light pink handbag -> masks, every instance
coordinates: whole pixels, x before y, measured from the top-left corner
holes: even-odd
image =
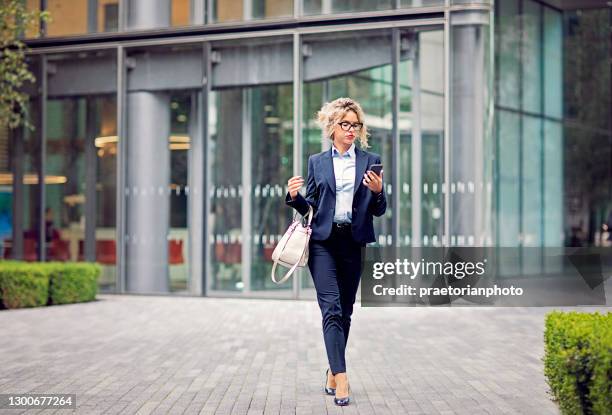
[[[271,278],[274,283],[279,284],[283,283],[290,277],[297,267],[302,267],[306,265],[308,261],[308,246],[311,233],[311,229],[310,225],[312,220],[313,212],[312,206],[309,205],[309,210],[305,216],[301,219],[297,219],[297,212],[295,213],[291,224],[275,248],[272,254],[272,259],[274,262],[271,272]],[[277,282],[275,275],[276,268],[278,264],[291,269]],[[303,218],[308,218],[306,226],[303,223]]]

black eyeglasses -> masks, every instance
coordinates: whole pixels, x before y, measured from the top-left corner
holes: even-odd
[[[343,122],[338,123],[344,131],[349,131],[351,127],[353,127],[355,131],[360,131],[363,126],[363,123],[351,123],[347,121],[343,121]]]

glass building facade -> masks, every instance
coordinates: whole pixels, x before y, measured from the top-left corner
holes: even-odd
[[[297,298],[315,298],[309,270],[302,269],[292,283],[277,286],[270,281],[271,254],[294,214],[284,203],[287,178],[298,173],[305,177],[308,156],[331,146],[314,123],[314,115],[323,103],[347,95],[362,103],[370,131],[371,150],[382,155],[388,204],[387,214],[375,220],[376,246],[490,246],[515,247],[612,246],[612,87],[610,75],[612,11],[605,1],[525,0],[160,0],[153,9],[147,0],[26,0],[28,8],[49,10],[53,19],[25,33],[31,50],[27,60],[38,81],[27,87],[30,98],[29,116],[35,130],[0,131],[0,240],[4,259],[97,261],[103,269],[99,287],[103,292]],[[523,272],[538,273],[554,272],[554,265],[525,255],[520,265]]]

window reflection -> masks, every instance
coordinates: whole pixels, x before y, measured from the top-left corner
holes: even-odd
[[[3,241],[3,257],[21,259],[28,261],[38,261],[40,248],[39,243],[39,234],[40,196],[39,172],[41,157],[40,135],[42,98],[40,93],[41,77],[41,63],[42,59],[38,56],[27,57],[29,68],[36,77],[36,85],[26,85],[32,88],[29,91],[28,111],[30,122],[36,129],[21,129],[13,131],[14,139],[11,148],[11,158],[14,162],[13,167],[18,172],[12,171],[3,178],[3,184],[12,186],[12,198],[16,206],[16,210],[12,212],[13,224],[12,235]]]
[[[417,245],[430,246],[440,246],[442,242],[444,223],[444,196],[443,192],[444,174],[444,111],[443,66],[444,46],[442,30],[402,31],[399,71],[400,95],[399,127],[400,131],[400,159],[398,187],[400,194],[400,211],[399,220],[400,232],[398,243],[403,246]],[[416,157],[412,154],[413,148],[419,148],[419,153]],[[414,204],[420,207],[413,211]]]
[[[535,274],[560,271],[564,265],[553,257],[533,255],[533,247],[590,246],[612,246],[609,229],[612,223],[612,207],[610,200],[611,155],[609,113],[610,77],[607,63],[610,55],[608,35],[604,29],[609,19],[608,10],[561,11],[532,0],[509,0],[496,3],[496,60],[497,162],[496,199],[497,245],[520,247],[522,256],[514,268],[508,267],[501,272]],[[583,76],[585,68],[589,68],[587,77]]]
[[[170,229],[168,240],[168,256],[171,291],[186,291],[188,287],[189,272],[187,258],[189,235],[188,225],[189,163],[188,155],[191,145],[190,126],[192,110],[192,93],[176,93],[171,96],[170,105],[171,133],[168,144],[170,151]]]
[[[101,264],[103,270],[99,280],[100,288],[106,290],[114,288],[116,275],[116,158],[117,150],[116,101],[113,75],[108,79],[97,79],[89,69],[87,64],[115,73],[115,57],[113,52],[94,52],[75,55],[54,55],[49,57],[47,117],[45,173],[46,172],[44,216],[45,240],[45,253],[48,260],[59,261],[95,261]]]
[[[211,290],[225,290],[252,291],[267,289],[289,290],[291,285],[276,286],[270,278],[272,252],[290,222],[292,211],[284,203],[287,179],[292,176],[293,156],[291,41],[285,38],[261,39],[241,43],[231,42],[219,43],[213,46],[214,54],[219,57],[213,68],[213,88],[209,118],[211,174],[211,211],[209,240],[211,247]]]
[[[304,82],[303,143],[302,176],[307,177],[307,161],[309,156],[331,148],[331,141],[323,135],[314,120],[314,116],[324,103],[340,97],[350,97],[358,101],[364,110],[370,136],[368,141],[370,146],[367,150],[380,154],[384,168],[384,183],[387,194],[388,205],[386,214],[374,221],[375,230],[378,240],[374,245],[385,245],[391,242],[391,224],[392,212],[391,203],[392,143],[392,117],[391,96],[392,92],[391,73],[391,37],[389,31],[371,31],[338,33],[331,37],[327,35],[313,35],[303,37],[304,49],[308,51],[304,60]],[[369,57],[367,61],[359,60],[347,68],[343,60],[333,59],[341,49],[349,56],[356,53],[352,48],[359,49],[358,56],[365,53]],[[313,287],[312,279],[307,268],[302,283],[303,287]]]
[[[124,191],[126,199],[126,234],[127,290],[131,292],[186,292],[199,291],[191,277],[192,271],[196,279],[201,279],[201,260],[199,232],[204,174],[201,162],[194,161],[202,146],[201,129],[199,119],[202,79],[202,46],[198,44],[135,48],[127,51],[134,64],[128,73],[127,94],[127,182]]]

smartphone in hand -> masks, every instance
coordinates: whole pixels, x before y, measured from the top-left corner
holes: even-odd
[[[370,170],[377,174],[379,177],[381,174],[381,172],[383,168],[383,165],[381,164],[374,164],[370,166],[368,170]]]

